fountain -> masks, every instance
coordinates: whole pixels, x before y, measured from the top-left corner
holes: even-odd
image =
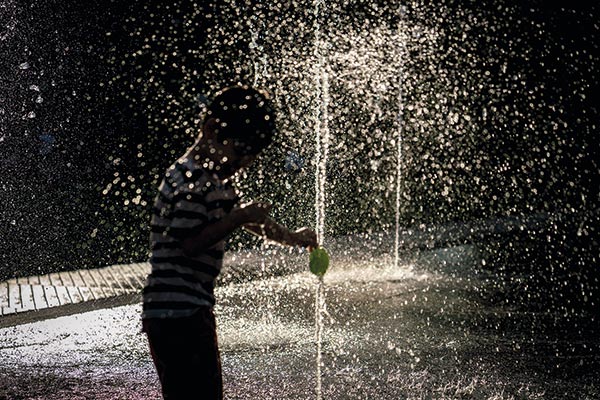
[[[397,269],[399,265],[400,230],[400,205],[402,170],[402,134],[404,111],[403,92],[402,88],[403,78],[402,58],[405,57],[406,52],[404,48],[405,39],[402,38],[403,28],[402,24],[406,11],[405,7],[401,5],[399,10],[400,16],[400,21],[398,25],[398,55],[400,59],[400,67],[397,72],[399,77],[398,88],[398,106],[397,129],[396,146],[397,144],[397,162],[396,179],[395,230],[394,253],[394,265]]]
[[[306,253],[265,245],[241,233],[232,238],[217,296],[226,391],[231,398],[534,398],[597,398],[600,388],[597,308],[600,285],[598,281],[597,94],[591,89],[599,77],[594,49],[598,41],[597,8],[574,4],[560,8],[534,1],[525,5],[510,1],[461,4],[447,0],[435,5],[422,1],[351,2],[312,0],[297,2],[127,2],[87,5],[46,0],[21,5],[9,0],[0,6],[0,47],[9,55],[0,61],[0,150],[3,156],[0,198],[3,208],[0,279],[146,260],[147,217],[161,171],[184,149],[196,131],[202,101],[224,85],[238,82],[271,87],[278,110],[280,136],[255,166],[235,179],[245,195],[274,203],[273,216],[288,226],[313,226],[332,257],[332,268],[321,282],[309,274]],[[33,392],[54,385],[57,389],[48,399],[104,392],[118,398],[135,392],[148,399],[157,394],[147,351],[136,334],[136,304],[0,330],[0,382],[17,382],[12,388],[0,383],[0,395],[24,396],[25,391],[8,371],[15,371]],[[44,17],[54,10],[60,10],[52,27]],[[101,376],[110,376],[126,393],[120,393]],[[59,363],[65,372],[52,370]]]
[[[316,105],[314,114],[316,139],[316,155],[315,192],[316,230],[319,246],[323,246],[325,235],[325,213],[327,181],[327,164],[329,141],[329,76],[327,70],[327,62],[323,53],[323,43],[321,38],[320,17],[320,7],[324,5],[324,0],[314,0],[314,59],[315,69],[313,73],[315,77]],[[315,339],[317,344],[316,355],[316,375],[317,379],[316,388],[316,400],[322,400],[322,357],[323,321],[322,315],[325,305],[325,290],[322,276],[317,285],[315,297]]]

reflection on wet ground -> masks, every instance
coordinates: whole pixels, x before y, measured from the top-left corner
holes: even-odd
[[[465,247],[418,258],[396,269],[385,267],[390,264],[388,259],[357,260],[339,256],[325,279],[327,302],[323,348],[323,397],[327,399],[600,399],[600,340],[597,320],[583,313],[564,315],[551,312],[533,312],[524,307],[499,306],[488,294],[499,295],[493,277],[475,268],[472,255]],[[139,333],[139,304],[59,318],[0,330],[0,398],[77,399],[159,399],[159,389],[143,335]],[[316,346],[314,335],[314,297],[315,279],[306,272],[243,283],[232,283],[218,289],[218,321],[223,361],[226,397],[232,399],[306,399],[315,397]]]

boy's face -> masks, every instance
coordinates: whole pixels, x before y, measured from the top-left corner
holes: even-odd
[[[209,152],[211,155],[211,160],[214,164],[214,170],[217,175],[222,178],[230,177],[238,171],[248,166],[256,159],[256,155],[241,155],[235,148],[232,140],[226,140],[223,142],[216,140],[211,142]]]
[[[211,118],[204,124],[201,137],[199,143],[201,149],[201,153],[205,160],[197,160],[202,162],[206,168],[215,172],[222,179],[230,177],[238,171],[250,165],[256,159],[257,155],[243,155],[235,149],[234,141],[230,139],[219,140],[218,135],[218,124],[216,120]]]

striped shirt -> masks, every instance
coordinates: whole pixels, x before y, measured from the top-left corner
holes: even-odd
[[[215,304],[214,291],[214,282],[221,269],[224,250],[224,240],[192,257],[184,254],[182,246],[183,239],[198,233],[208,224],[218,220],[231,211],[238,200],[237,194],[229,182],[220,180],[186,158],[182,158],[168,169],[162,182],[154,204],[151,222],[151,254],[150,263],[152,268],[143,291],[143,319],[153,318],[184,317],[192,314],[200,307],[211,307]]]

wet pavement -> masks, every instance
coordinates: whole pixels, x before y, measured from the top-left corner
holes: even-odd
[[[0,282],[0,327],[72,313],[76,313],[86,309],[99,308],[134,302],[142,288],[146,277],[150,270],[150,265],[145,263],[115,265],[100,268],[58,272],[33,276],[16,278]]]
[[[476,268],[476,255],[466,246],[429,253],[393,269],[388,258],[366,258],[332,257],[333,267],[326,277],[326,309],[324,320],[322,386],[325,399],[600,399],[600,331],[596,316],[575,312],[568,314],[546,311],[532,311],[522,305],[496,301],[503,293],[494,276]],[[139,322],[140,304],[135,303],[0,329],[0,399],[160,399],[158,384]],[[226,399],[316,399],[316,356],[314,304],[317,280],[305,271],[249,281],[230,281],[217,289],[219,335],[222,352]]]

